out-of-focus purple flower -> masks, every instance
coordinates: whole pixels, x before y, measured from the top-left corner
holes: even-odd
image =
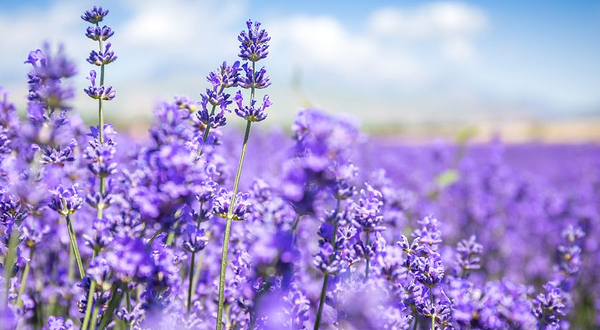
[[[40,49],[30,52],[26,64],[31,64],[32,69],[28,74],[29,93],[28,98],[30,102],[38,102],[43,109],[50,111],[57,109],[64,110],[69,110],[70,106],[64,103],[74,97],[74,92],[72,86],[63,86],[63,79],[73,76],[76,72],[74,64],[66,58],[61,47],[56,54],[52,54],[49,46],[47,44],[42,52]]]
[[[196,253],[200,251],[205,247],[208,240],[203,229],[199,229],[196,225],[190,224],[185,227],[183,242],[183,248],[187,251],[191,253]]]
[[[252,22],[252,20],[246,21],[247,30],[242,31],[238,37],[238,41],[241,43],[239,47],[240,49],[239,57],[248,61],[255,62],[267,57],[269,45],[268,44],[271,38],[264,29],[260,29],[261,23],[259,22]]]
[[[85,11],[83,15],[80,16],[83,20],[88,22],[92,24],[96,24],[102,21],[104,17],[108,15],[109,11],[108,9],[104,9],[100,7],[93,6],[91,10]]]
[[[106,259],[99,257],[95,257],[90,263],[90,264],[86,270],[86,274],[94,281],[104,290],[110,290],[110,279],[111,269]]]
[[[62,317],[58,317],[50,316],[47,323],[43,326],[42,330],[71,330],[76,328],[74,324],[71,320],[67,320],[65,321]]]
[[[41,152],[41,158],[40,162],[43,164],[52,164],[64,167],[67,162],[72,162],[75,160],[74,149],[77,145],[77,141],[74,139],[72,139],[67,146],[61,149],[56,149],[49,146],[43,146],[33,145],[32,148]]]
[[[539,326],[543,329],[558,329],[560,319],[565,315],[564,312],[565,307],[563,294],[561,290],[552,283],[549,283],[544,286],[545,293],[540,293],[533,302],[533,315],[537,318]],[[550,328],[547,326],[553,326]]]
[[[361,196],[358,203],[354,204],[353,207],[354,216],[353,221],[366,232],[373,232],[386,230],[382,224],[383,220],[382,212],[383,202],[383,195],[378,191],[373,188],[367,183],[365,185],[365,189],[361,190]]]
[[[457,262],[459,269],[459,275],[465,277],[470,271],[481,269],[480,260],[480,256],[483,251],[483,246],[476,241],[476,237],[473,235],[467,240],[463,240],[459,242],[456,249],[457,253]]]
[[[256,107],[256,100],[252,100],[250,106],[243,106],[243,97],[241,91],[238,91],[234,99],[237,105],[237,107],[235,111],[238,116],[252,122],[259,122],[263,120],[267,117],[266,109],[272,105],[268,95],[265,95],[263,98],[262,105]]]
[[[421,244],[426,248],[428,253],[433,254],[437,254],[439,245],[442,241],[441,236],[441,232],[439,228],[438,220],[432,217],[426,217],[419,221],[419,223],[422,227],[414,231],[413,237],[418,237]]]

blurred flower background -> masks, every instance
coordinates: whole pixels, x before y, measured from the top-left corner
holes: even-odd
[[[251,17],[261,21],[273,33],[270,64],[273,86],[270,92],[274,104],[268,124],[289,127],[299,107],[314,106],[355,117],[369,133],[422,138],[441,136],[452,137],[467,128],[484,140],[498,132],[505,141],[541,140],[566,142],[600,140],[600,108],[600,1],[471,1],[467,2],[379,1],[208,1],[108,0],[97,4],[111,8],[113,27],[120,32],[113,37],[120,60],[110,67],[111,84],[120,92],[105,115],[118,126],[143,131],[149,124],[153,108],[157,101],[184,94],[197,98],[205,83],[204,75],[224,59],[235,60],[236,36],[240,31],[239,22]],[[81,41],[84,22],[72,19],[94,2],[88,1],[60,0],[2,0],[0,4],[0,29],[2,36],[0,75],[20,110],[25,110],[27,85],[23,82],[29,66],[15,64],[25,61],[28,51],[47,41],[54,45],[63,43],[67,54],[78,63],[79,73],[74,80],[81,91],[86,85],[86,58],[89,46]],[[88,119],[94,118],[95,106],[84,93],[76,93],[75,107]]]

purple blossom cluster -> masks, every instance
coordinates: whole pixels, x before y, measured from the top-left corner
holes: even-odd
[[[354,122],[314,109],[300,110],[289,135],[281,131],[257,131],[250,140],[251,126],[266,119],[271,102],[268,95],[256,96],[271,84],[265,68],[255,65],[267,58],[270,38],[259,22],[248,21],[238,38],[240,61],[224,62],[206,77],[209,86],[196,100],[182,95],[157,105],[147,141],[136,141],[104,122],[104,102],[115,98],[114,88],[104,84],[104,67],[118,59],[107,40],[115,34],[109,26],[101,26],[109,11],[96,6],[81,16],[89,25],[84,34],[98,45],[87,61],[101,70],[91,72],[85,93],[98,103],[98,122],[88,129],[68,103],[75,93],[67,82],[77,71],[62,49],[55,53],[48,46],[30,53],[26,63],[30,65],[27,116],[21,120],[3,88],[0,94],[0,329],[312,329],[484,329],[588,329],[600,326],[600,188],[600,148],[596,145],[529,145],[505,146],[496,140],[484,145],[439,142],[418,146],[393,144],[363,135]],[[229,119],[246,123],[244,134],[224,130]]]

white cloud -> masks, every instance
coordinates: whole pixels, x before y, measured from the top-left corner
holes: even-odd
[[[438,2],[423,5],[418,7],[409,9],[397,7],[383,8],[375,11],[369,18],[369,28],[373,35],[397,40],[420,41],[439,41],[441,51],[451,59],[463,62],[473,60],[475,52],[474,39],[485,30],[489,23],[489,19],[485,12],[468,4],[457,2]]]
[[[389,48],[384,44],[364,34],[353,33],[339,20],[330,16],[320,16],[316,17],[304,16],[298,16],[275,22],[272,30],[273,40],[273,51],[281,53],[280,56],[288,61],[299,64],[309,71],[327,72],[334,75],[334,79],[343,78],[348,81],[370,79],[387,81],[415,83],[420,80],[421,73],[418,69],[419,65],[410,55],[401,50]]]

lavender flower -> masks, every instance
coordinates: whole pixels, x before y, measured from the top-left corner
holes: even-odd
[[[66,215],[73,214],[77,210],[81,208],[83,200],[79,195],[78,191],[78,186],[79,185],[75,184],[66,188],[61,185],[57,186],[55,189],[50,191],[53,197],[50,202],[49,205],[50,208],[55,211],[62,215]]]
[[[89,80],[91,84],[88,88],[84,89],[87,95],[93,99],[100,100],[104,100],[108,101],[113,99],[116,95],[116,91],[113,90],[112,86],[107,86],[103,85],[99,86],[96,86],[96,71],[90,70],[90,75],[87,79]]]
[[[248,194],[240,192],[236,195],[236,200],[235,207],[231,211],[230,208],[231,197],[232,193],[222,188],[218,192],[214,200],[213,212],[220,217],[227,218],[228,214],[231,213],[232,219],[239,221],[244,219],[251,205],[248,199]]]
[[[86,32],[86,36],[91,39],[95,41],[105,41],[107,40],[114,35],[114,32],[110,27],[106,26],[101,27],[95,26],[91,26],[87,28]],[[108,49],[108,44],[107,47]]]
[[[239,57],[245,60],[253,62],[266,58],[268,54],[269,42],[271,38],[264,29],[260,29],[261,23],[257,22],[253,22],[249,19],[246,23],[247,27],[247,31],[242,31],[238,37],[238,41],[241,43]]]
[[[92,6],[94,7],[91,10],[85,11],[83,15],[81,17],[83,20],[88,22],[92,24],[96,24],[100,22],[104,19],[104,17],[108,15],[109,11],[108,9],[104,9],[101,7]]]
[[[97,66],[107,65],[113,62],[118,58],[110,48],[112,46],[111,43],[107,43],[105,47],[104,51],[100,51],[98,52],[94,50],[90,53],[89,57],[86,59],[88,63],[93,64]]]
[[[259,122],[267,118],[266,108],[270,107],[272,104],[267,94],[263,98],[262,105],[256,107],[256,100],[252,100],[249,106],[243,106],[243,99],[242,95],[239,90],[234,99],[238,107],[235,111],[238,116],[243,118],[250,122]]]

